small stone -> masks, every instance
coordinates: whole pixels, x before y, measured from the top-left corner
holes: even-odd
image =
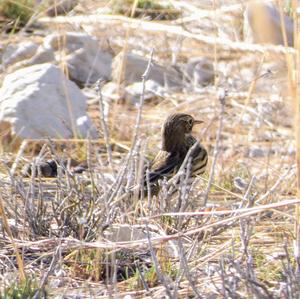
[[[35,54],[39,46],[35,43],[30,41],[28,42],[24,42],[17,44],[12,44],[7,47],[3,54],[2,59],[2,63],[5,67],[30,58],[31,57]]]
[[[87,166],[85,165],[79,165],[75,167],[74,166],[73,173],[75,173],[80,174],[87,170]]]
[[[143,83],[141,82],[135,82],[125,88],[125,94],[124,96],[127,103],[130,103],[135,105],[139,103],[143,90]],[[148,80],[145,83],[144,101],[150,102],[152,100],[153,100],[159,96],[159,97],[163,97],[164,93],[164,88],[154,81],[152,80]]]
[[[252,158],[257,158],[266,157],[271,154],[274,154],[274,150],[265,149],[259,148],[253,148],[249,150],[248,156]]]
[[[240,177],[235,177],[234,180],[234,186],[241,191],[245,191],[248,186],[248,184],[245,180]]]
[[[32,167],[35,167],[34,174],[35,176],[39,176],[40,175],[43,177],[56,177],[57,175],[57,164],[54,160],[50,160],[45,162],[41,161],[34,164],[32,163],[25,165],[25,166],[22,171],[22,175],[26,177],[30,177],[32,174]]]
[[[122,98],[121,97],[119,94],[119,88],[117,83],[113,82],[107,82],[102,88],[102,93],[103,97],[109,99],[109,100],[118,101]]]
[[[186,73],[193,84],[194,87],[201,86],[205,86],[209,84],[213,83],[215,74],[214,71],[213,63],[209,60],[207,58],[199,57],[201,58],[198,57],[190,59],[186,66]]]

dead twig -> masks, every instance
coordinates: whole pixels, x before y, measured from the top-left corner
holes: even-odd
[[[205,206],[207,205],[208,195],[210,191],[212,184],[214,180],[215,170],[216,164],[220,149],[218,148],[220,147],[221,135],[223,128],[223,121],[225,110],[225,100],[227,96],[227,91],[224,90],[220,91],[220,92],[218,97],[221,105],[221,109],[219,119],[219,125],[216,138],[216,142],[213,155],[213,158],[210,171],[208,184],[206,190],[204,194],[204,201],[203,205]]]

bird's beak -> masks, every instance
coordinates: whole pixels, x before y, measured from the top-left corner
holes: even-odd
[[[201,120],[200,120],[194,120],[194,125],[200,124],[205,122]]]

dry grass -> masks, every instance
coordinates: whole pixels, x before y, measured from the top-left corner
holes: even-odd
[[[153,47],[153,59],[169,66],[173,60],[179,66],[193,56],[206,55],[216,61],[215,85],[195,90],[190,85],[182,92],[172,93],[158,104],[141,103],[139,108],[111,102],[108,123],[103,118],[103,107],[101,99],[88,108],[104,137],[98,143],[91,141],[40,141],[41,155],[55,158],[59,163],[68,150],[75,159],[88,159],[89,171],[83,176],[74,176],[63,164],[56,179],[45,179],[37,176],[27,179],[18,175],[21,168],[39,146],[32,147],[32,140],[22,145],[19,153],[6,153],[1,160],[0,198],[4,208],[0,238],[0,280],[4,283],[19,275],[38,279],[41,292],[45,288],[50,297],[63,294],[72,297],[79,293],[82,298],[101,298],[130,296],[134,298],[211,298],[298,298],[300,291],[298,272],[299,261],[293,250],[295,215],[295,205],[299,203],[297,188],[296,144],[294,140],[292,99],[298,95],[298,90],[291,94],[288,88],[296,83],[288,80],[285,64],[299,54],[299,49],[276,46],[248,44],[240,40],[221,37],[220,32],[228,29],[243,7],[238,1],[232,3],[234,10],[215,1],[215,7],[197,7],[197,1],[188,1],[184,8],[188,12],[194,11],[188,18],[161,24],[123,17],[94,15],[40,19],[52,29],[69,30],[61,23],[67,21],[70,28],[79,23],[86,31],[106,40],[111,50],[118,52],[124,49],[150,56]],[[196,180],[188,193],[183,178],[180,193],[172,197],[162,191],[158,198],[144,198],[139,191],[143,166],[158,151],[161,124],[167,115],[176,111],[185,111],[204,120],[205,124],[196,134],[209,151],[211,171]],[[136,240],[110,239],[109,232],[123,224],[145,233]],[[220,94],[227,90],[224,104],[219,102]],[[91,7],[93,2],[81,1],[81,7]],[[293,63],[287,66],[298,71],[299,64]],[[179,212],[174,210],[179,201],[183,208]],[[167,190],[170,186],[165,182],[162,189]],[[176,1],[170,1],[175,5],[184,5]],[[203,22],[198,22],[196,17],[202,18]],[[222,108],[224,112],[220,122]]]

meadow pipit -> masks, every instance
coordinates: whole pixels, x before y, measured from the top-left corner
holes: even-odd
[[[158,181],[165,178],[168,179],[172,178],[180,168],[190,148],[196,143],[190,155],[191,161],[190,177],[196,176],[204,173],[207,163],[208,157],[207,152],[203,146],[197,141],[195,137],[191,135],[192,131],[194,125],[202,123],[202,121],[196,120],[189,114],[180,113],[176,113],[169,116],[166,120],[162,128],[162,148],[154,159],[151,165],[149,175],[146,179],[145,187],[149,181],[152,195],[157,195],[159,191],[159,186]]]

